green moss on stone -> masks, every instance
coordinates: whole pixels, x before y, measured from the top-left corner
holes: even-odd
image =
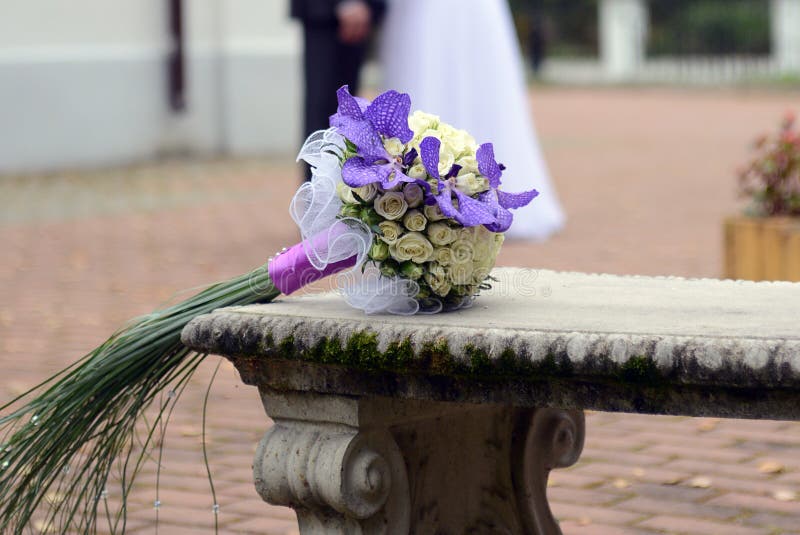
[[[469,373],[472,375],[487,376],[494,375],[495,367],[489,356],[488,352],[471,344],[467,344],[464,348],[465,354],[469,363]]]
[[[265,353],[270,350],[274,347],[274,339],[271,332],[265,334],[263,338],[258,345],[258,350],[263,353]]]
[[[657,386],[663,383],[664,379],[655,362],[650,358],[643,356],[633,356],[626,361],[620,368],[620,379],[624,382],[640,385],[653,386]]]
[[[342,363],[367,370],[377,370],[382,368],[382,354],[378,351],[377,334],[368,332],[359,332],[353,334],[347,342],[342,352]]]
[[[507,348],[502,351],[495,364],[496,371],[501,375],[506,376],[514,375],[520,372],[524,372],[523,368],[525,363],[521,362],[517,354],[510,348]]]
[[[308,355],[302,356],[300,358],[314,362],[325,364],[335,364],[340,363],[340,355],[342,351],[341,345],[337,337],[332,339],[324,337],[317,342],[317,344],[310,350]]]
[[[394,342],[388,345],[386,352],[383,355],[384,364],[387,369],[391,369],[405,371],[414,363],[414,350],[410,338],[406,338],[401,342]]]
[[[573,364],[566,355],[549,355],[538,361],[522,358],[511,348],[504,349],[497,359],[492,359],[487,350],[472,344],[464,345],[463,357],[455,358],[451,352],[445,338],[426,343],[416,354],[410,338],[389,344],[385,351],[379,351],[377,332],[360,331],[352,334],[343,342],[337,337],[323,338],[310,348],[301,347],[291,334],[272,346],[282,358],[304,360],[321,364],[345,365],[359,371],[388,371],[402,373],[422,373],[434,375],[474,377],[484,379],[509,377],[539,381],[552,381],[575,376]],[[612,372],[620,383],[659,389],[666,381],[651,358],[636,355],[620,366],[614,366],[616,373]],[[271,345],[275,342],[270,334],[265,340],[264,345]]]
[[[277,349],[281,357],[288,359],[293,359],[297,357],[295,347],[295,343],[293,335],[290,335],[280,341],[278,345]]]
[[[426,342],[419,353],[419,366],[424,370],[429,371],[435,374],[446,375],[451,375],[455,370],[455,363],[445,339],[440,339],[434,342]]]
[[[553,354],[548,354],[545,358],[537,362],[532,363],[529,374],[538,377],[567,377],[574,374],[574,368],[572,363],[567,356],[557,357]]]

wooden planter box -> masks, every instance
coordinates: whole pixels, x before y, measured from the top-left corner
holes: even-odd
[[[725,220],[725,277],[730,279],[800,281],[800,218],[781,217],[761,218],[738,216]]]

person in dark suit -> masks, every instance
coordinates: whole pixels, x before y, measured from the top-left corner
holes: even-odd
[[[335,112],[337,105],[336,90],[343,85],[349,85],[351,93],[355,94],[359,87],[359,72],[365,57],[367,42],[373,29],[385,11],[385,0],[291,0],[291,16],[300,20],[304,29],[304,87],[305,91],[304,120],[305,136],[309,135],[315,131],[329,128],[329,117]],[[310,170],[306,165],[306,180],[310,179]]]

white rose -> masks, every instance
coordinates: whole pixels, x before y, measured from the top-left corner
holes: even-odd
[[[377,225],[382,233],[379,239],[390,245],[395,243],[400,236],[402,235],[403,231],[402,227],[394,221],[383,221]]]
[[[451,283],[458,285],[466,285],[472,283],[473,267],[472,263],[465,263],[461,264],[454,264],[448,267],[448,276]]]
[[[384,140],[383,144],[385,149],[391,156],[396,157],[402,154],[405,148],[405,146],[399,138],[393,137]]]
[[[403,224],[407,230],[420,232],[426,229],[427,220],[420,210],[413,209],[407,211],[403,219]]]
[[[445,223],[436,222],[438,223],[431,223],[428,227],[427,234],[431,242],[435,245],[441,246],[451,244],[456,238],[456,232],[449,226]]]
[[[339,182],[336,186],[336,192],[338,196],[344,203],[349,204],[358,204],[358,202],[355,198],[352,193],[352,188],[351,188],[343,182]]]
[[[437,203],[432,205],[426,205],[423,209],[424,214],[429,221],[438,221],[446,218]]]
[[[428,137],[433,137],[441,141],[442,137],[440,133],[436,130],[430,128],[419,132],[415,131],[415,135],[411,142],[411,146],[419,151],[419,146],[422,141],[423,140]]]
[[[410,167],[406,173],[410,177],[416,179],[425,179],[427,175],[427,171],[422,163],[417,163]]]
[[[495,248],[496,253],[497,253],[504,242],[505,238],[505,235],[501,233],[493,233],[493,236],[495,244],[496,250]]]
[[[405,213],[408,207],[402,192],[387,192],[375,199],[374,208],[377,213],[386,219],[391,220],[396,220],[401,218]]]
[[[489,190],[489,181],[484,177],[479,177],[472,173],[466,173],[464,174],[459,174],[455,179],[455,186],[461,192],[471,196]]]
[[[415,136],[427,130],[433,129],[435,130],[438,126],[440,122],[440,118],[438,116],[417,110],[410,115],[408,120],[409,128],[414,132]]]
[[[434,249],[433,257],[433,261],[434,261],[444,266],[450,265],[452,262],[452,250],[448,247],[438,247]]]
[[[479,261],[484,258],[497,256],[495,254],[495,244],[491,233],[487,234],[476,235],[472,242],[474,250],[474,260]]]
[[[425,281],[427,282],[433,292],[440,296],[445,297],[451,291],[451,284],[448,279],[447,272],[444,267],[434,262],[429,264],[428,269],[424,276]]]
[[[460,264],[471,263],[474,257],[474,246],[470,240],[463,239],[459,239],[450,246],[453,254],[453,264]]]
[[[375,183],[371,183],[364,186],[357,188],[352,189],[356,195],[366,202],[371,202],[375,197],[377,193],[378,185]]]
[[[390,245],[390,253],[393,258],[401,262],[410,260],[420,264],[429,260],[433,253],[433,246],[421,232],[410,232],[402,236],[392,245]]]
[[[496,259],[496,255],[490,255],[480,259],[476,258],[475,262],[472,264],[473,268],[473,272],[472,276],[474,284],[479,284],[483,282],[490,273],[495,264]]]
[[[439,175],[443,177],[448,174],[455,162],[455,156],[452,152],[448,151],[446,146],[442,145],[440,152],[440,158],[438,168]]]
[[[387,188],[383,188],[382,186],[378,185],[378,193],[389,192],[395,192],[400,191],[404,183],[397,180],[394,184]],[[390,176],[390,180],[394,182],[394,172]]]
[[[424,192],[422,188],[417,184],[413,183],[407,183],[403,189],[403,193],[407,203],[410,208],[415,208],[421,205],[423,201],[424,197]]]
[[[476,158],[474,154],[468,154],[470,155],[463,156],[457,159],[455,163],[461,167],[459,174],[464,174],[468,173],[479,174],[478,163]]]
[[[461,153],[464,154],[474,153],[478,150],[478,145],[474,137],[465,130],[457,129],[456,132],[457,144],[462,148]]]

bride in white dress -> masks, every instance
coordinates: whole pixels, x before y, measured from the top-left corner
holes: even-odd
[[[384,24],[380,51],[384,88],[410,93],[413,109],[420,109],[440,116],[442,120],[470,132],[479,143],[492,142],[497,160],[508,166],[503,175],[503,190],[514,191],[536,188],[540,196],[526,207],[514,211],[514,223],[506,234],[510,238],[542,240],[561,229],[565,219],[538,143],[528,103],[521,56],[509,8],[504,0],[391,0]]]

